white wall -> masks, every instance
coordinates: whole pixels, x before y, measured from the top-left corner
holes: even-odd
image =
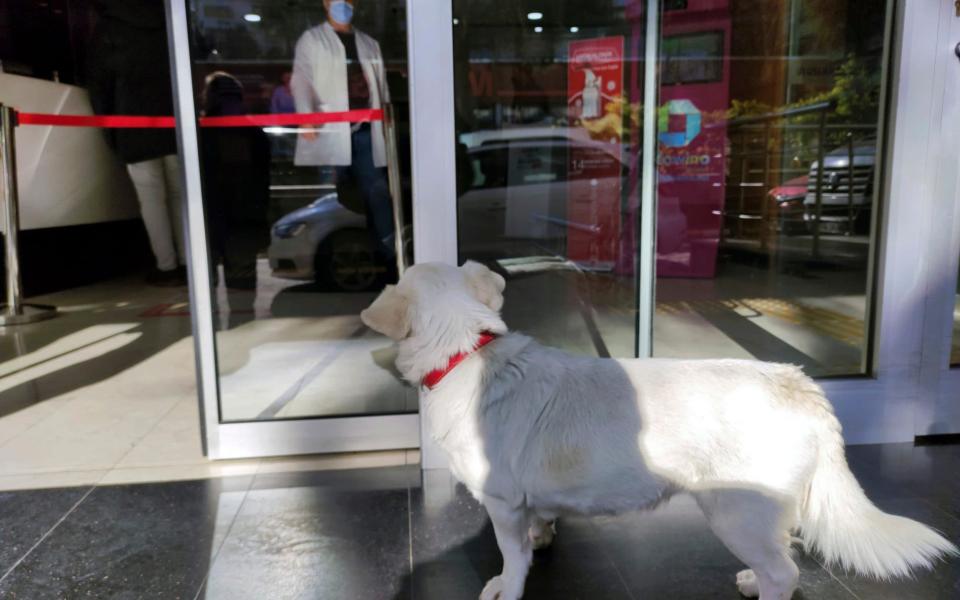
[[[135,218],[139,216],[134,190],[124,167],[111,151],[99,129],[70,127],[20,126],[15,130],[21,230],[88,224]],[[78,87],[29,77],[0,73],[0,103],[15,107],[18,111],[78,115],[91,115],[92,111],[86,90]]]

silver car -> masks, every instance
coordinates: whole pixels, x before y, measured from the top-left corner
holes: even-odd
[[[319,198],[313,202],[282,217],[271,227],[271,243],[268,250],[269,263],[274,276],[291,279],[310,280],[343,291],[363,291],[376,288],[389,271],[389,267],[375,250],[374,243],[367,229],[366,217],[349,209],[339,202],[337,193],[330,193]]]
[[[876,139],[866,139],[853,144],[853,164],[851,169],[849,157],[850,148],[845,145],[831,151],[824,156],[825,167],[821,181],[820,233],[866,233],[869,229],[873,197],[872,191],[876,157]],[[807,192],[804,199],[804,219],[811,228],[816,219],[816,196],[819,166],[817,162],[813,162],[810,167],[807,184]]]
[[[605,234],[589,225],[574,223],[567,219],[567,198],[619,197],[620,172],[593,179],[568,179],[568,153],[572,147],[599,154],[622,165],[621,158],[613,155],[610,146],[582,139],[585,135],[566,129],[539,129],[474,133],[464,137],[470,172],[460,172],[470,180],[458,200],[458,221],[459,247],[462,258],[497,259],[545,254],[564,256],[568,228],[578,228],[598,237]],[[274,276],[291,279],[314,280],[327,287],[344,291],[361,291],[377,289],[393,271],[377,253],[364,215],[345,207],[334,192],[282,217],[272,227],[268,258]],[[412,238],[408,225],[403,234],[408,257]]]

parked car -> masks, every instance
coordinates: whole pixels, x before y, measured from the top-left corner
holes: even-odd
[[[853,143],[852,183],[848,145],[843,145],[825,154],[822,180],[819,233],[864,234],[869,232],[873,199],[873,183],[876,158],[876,139],[868,138]],[[803,203],[804,217],[811,229],[816,219],[816,190],[819,166],[816,161],[811,164],[808,176],[807,189]]]
[[[349,209],[339,202],[337,193],[330,193],[282,217],[271,227],[271,243],[268,250],[268,260],[274,276],[291,279],[313,280],[343,291],[364,291],[376,288],[389,271],[389,267],[375,252],[374,243],[366,227],[366,217]]]
[[[808,175],[803,175],[787,181],[769,191],[768,196],[774,204],[773,212],[776,216],[776,230],[783,235],[800,235],[809,233],[809,228],[805,214],[805,207],[804,202],[807,194],[808,184]]]
[[[496,260],[542,255],[581,259],[569,246],[571,231],[576,231],[578,236],[593,237],[598,244],[612,246],[620,232],[602,226],[602,222],[612,218],[608,211],[619,211],[624,164],[609,145],[578,137],[573,129],[544,128],[538,132],[544,137],[531,136],[530,130],[503,130],[499,136],[474,134],[467,140],[469,172],[459,174],[468,179],[458,200],[458,236],[460,259]],[[570,171],[571,152],[578,152],[593,165],[607,165],[599,176],[572,175]],[[593,205],[596,210],[590,222],[579,222],[583,217],[572,216],[571,207],[576,202]],[[616,199],[612,206],[608,203],[611,198]]]
[[[568,180],[567,159],[571,145],[609,153],[608,146],[570,137],[578,134],[569,130],[537,131],[546,138],[533,136],[529,130],[519,130],[466,136],[460,141],[466,154],[460,168],[463,192],[458,201],[459,245],[461,254],[473,258],[504,258],[527,256],[533,253],[564,254],[568,228],[579,225],[566,220],[568,190],[575,189],[586,199],[604,186],[613,185],[620,173],[596,180]],[[268,258],[274,276],[291,279],[313,280],[332,288],[347,291],[372,290],[383,284],[391,268],[378,257],[367,229],[364,215],[347,207],[353,205],[332,192],[278,219],[272,228]],[[410,246],[411,236],[407,233],[404,238]]]

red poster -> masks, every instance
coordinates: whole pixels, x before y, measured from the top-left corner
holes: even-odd
[[[567,257],[585,268],[595,270],[609,270],[615,266],[620,227],[622,110],[623,96],[623,36],[571,41],[568,47],[568,110],[571,121],[588,132],[587,141],[572,143],[568,152]]]

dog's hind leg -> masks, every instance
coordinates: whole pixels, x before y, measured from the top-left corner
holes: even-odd
[[[527,533],[531,517],[525,508],[513,508],[503,501],[495,498],[485,497],[483,503],[492,521],[496,537],[503,559],[503,572],[488,582],[480,595],[480,600],[518,600],[522,597],[526,578],[532,558],[533,543]]]
[[[762,492],[745,489],[726,488],[695,493],[697,499],[706,516],[713,531],[734,555],[750,568],[737,574],[737,585],[742,595],[749,597],[758,597],[762,600],[790,600],[797,586],[800,571],[789,555],[791,519],[795,513],[780,499]]]
[[[528,535],[533,545],[533,550],[538,550],[546,548],[551,545],[556,534],[556,520],[544,518],[538,515],[534,515],[531,520],[531,524],[528,533]]]

